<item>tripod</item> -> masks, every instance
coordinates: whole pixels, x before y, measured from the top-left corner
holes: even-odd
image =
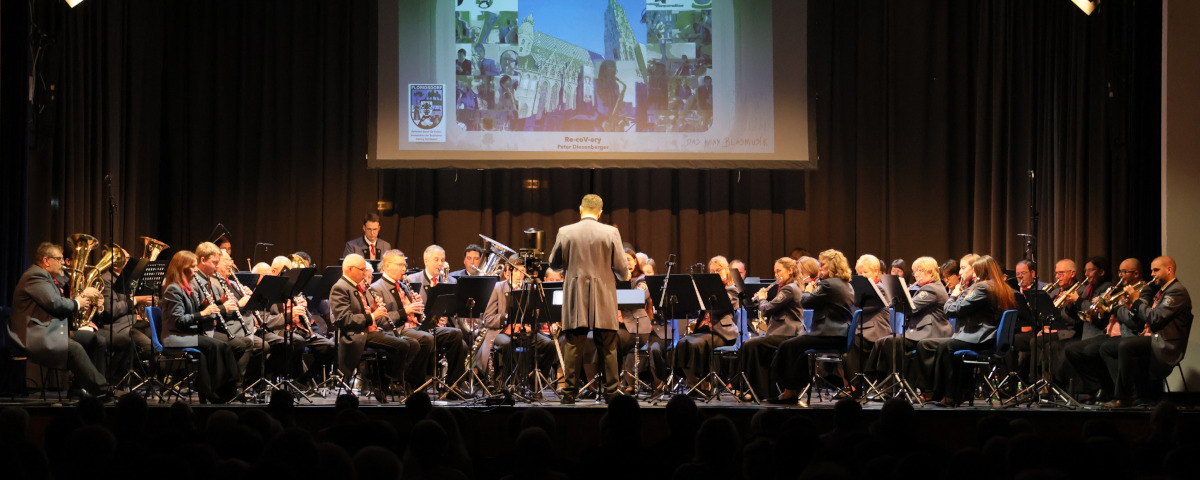
[[[1009,407],[1022,403],[1032,403],[1039,406],[1044,402],[1057,406],[1082,407],[1075,399],[1053,381],[1053,371],[1050,353],[1058,338],[1057,332],[1052,327],[1054,326],[1055,310],[1050,303],[1050,297],[1043,291],[1034,291],[1028,295],[1034,299],[1028,303],[1036,319],[1035,331],[1042,332],[1042,335],[1034,335],[1031,339],[1031,359],[1039,373],[1039,378],[1024,389],[1017,392],[1009,401]],[[1029,402],[1023,402],[1019,399],[1030,393]],[[1042,337],[1047,339],[1044,346],[1040,345]]]

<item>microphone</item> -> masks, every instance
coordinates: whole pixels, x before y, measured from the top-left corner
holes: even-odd
[[[255,246],[273,247],[275,245],[272,243],[258,242],[260,243],[256,243]]]
[[[112,181],[110,175],[105,175],[104,179],[105,193],[106,197],[112,209],[115,210],[116,206],[115,204],[115,200],[112,193]]]
[[[218,223],[217,226],[224,234],[225,237],[231,241],[232,239],[232,234],[222,223]]]
[[[669,254],[667,265],[670,266],[676,265],[676,262],[672,261],[675,259],[676,255],[674,254]]]

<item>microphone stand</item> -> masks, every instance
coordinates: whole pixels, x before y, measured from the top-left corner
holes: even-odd
[[[115,244],[115,227],[116,205],[112,190],[111,175],[105,175],[104,180],[106,201],[108,205],[108,245],[112,258],[116,258],[115,251],[119,248]],[[113,308],[116,284],[116,277],[110,265],[109,276],[113,280],[110,284],[106,310]],[[111,310],[109,310],[108,335],[109,343],[114,338],[113,325],[116,319]],[[105,371],[101,372],[107,379],[108,371],[108,365],[113,359],[113,350],[108,347],[106,354]],[[133,371],[133,358],[130,354],[129,370],[122,380],[129,377],[128,373]],[[129,332],[130,340],[130,347],[133,348],[132,335],[132,324]]]

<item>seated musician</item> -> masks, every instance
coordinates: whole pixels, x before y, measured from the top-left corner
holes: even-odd
[[[879,339],[867,365],[872,365],[875,371],[887,374],[900,366],[895,363],[906,353],[913,350],[920,341],[933,338],[949,338],[953,332],[944,309],[949,296],[940,278],[938,265],[932,257],[921,257],[912,262],[912,271],[915,281],[909,288],[912,299],[913,313],[905,318],[904,331]],[[924,369],[916,362],[910,362],[907,369],[901,374],[911,384],[924,386],[928,384],[924,377],[924,371],[933,369],[931,365]]]
[[[449,276],[458,277],[468,275],[481,275],[479,268],[483,258],[483,248],[476,244],[469,244],[464,251],[463,269],[450,272]]]
[[[387,362],[379,366],[388,380],[376,388],[375,397],[380,403],[387,403],[390,392],[389,383],[403,381],[405,370],[418,353],[420,347],[416,341],[406,337],[397,337],[379,326],[388,319],[388,310],[368,293],[366,283],[370,278],[367,261],[360,255],[351,253],[343,261],[342,276],[331,289],[329,299],[331,319],[338,330],[338,366],[344,376],[351,377],[357,369],[364,351],[369,347],[385,351]]]
[[[758,302],[758,312],[769,319],[767,329],[764,335],[752,338],[744,342],[741,348],[742,370],[755,393],[764,397],[771,396],[770,383],[776,352],[784,341],[804,333],[803,312],[800,302],[803,292],[796,282],[799,275],[795,260],[788,257],[781,257],[774,264],[774,273],[776,282],[780,287],[772,300],[767,300],[769,288],[763,288],[752,297],[753,301]],[[754,399],[749,392],[743,397],[748,401]],[[849,277],[848,267],[843,272]],[[849,289],[847,284],[846,293],[849,298]]]
[[[642,375],[643,370],[650,372],[652,388],[658,388],[667,377],[666,366],[666,323],[656,319],[650,314],[652,304],[643,268],[645,263],[632,248],[626,248],[625,253],[628,270],[625,280],[629,281],[631,288],[642,290],[646,302],[639,307],[622,309],[618,311],[617,349],[618,361],[627,374],[625,392],[633,394],[636,390],[633,375]],[[631,373],[634,366],[634,358],[627,355],[635,346],[646,349],[648,361],[638,365],[639,372]],[[587,374],[590,370],[585,362],[584,370]]]
[[[936,348],[917,348],[918,356],[933,351],[933,358],[921,358],[922,362],[933,365],[932,371],[926,373],[932,380],[932,389],[922,397],[927,401],[941,399],[941,406],[955,406],[962,400],[955,389],[960,387],[969,391],[969,386],[960,386],[954,352],[961,350],[971,350],[988,349],[994,346],[1001,317],[1004,311],[1015,309],[1016,303],[1013,291],[1003,279],[1003,273],[998,263],[990,256],[984,255],[971,263],[974,281],[965,293],[949,299],[945,307],[947,315],[956,317],[956,333],[948,340],[936,342]],[[925,344],[934,340],[928,339],[918,343]]]
[[[788,338],[779,345],[779,350],[771,364],[771,373],[783,389],[773,403],[799,403],[799,393],[809,382],[811,377],[805,352],[811,349],[829,349],[844,346],[854,308],[854,294],[849,284],[850,272],[847,260],[842,252],[830,249],[819,253],[820,279],[813,292],[803,294],[789,307],[789,315],[797,315],[797,319],[802,322],[804,309],[814,309],[811,330],[805,330],[801,322],[800,335]],[[781,292],[773,301],[765,302],[765,293],[760,291],[760,310],[773,315],[779,309],[778,302],[784,295],[782,287]],[[776,264],[776,279],[785,285],[780,269],[782,260]],[[790,290],[798,289],[793,286]]]
[[[252,358],[264,354],[262,339],[248,335],[243,326],[239,306],[236,299],[227,293],[222,280],[217,276],[218,268],[221,263],[222,253],[215,243],[203,242],[196,249],[198,264],[191,285],[199,294],[203,298],[218,306],[220,318],[214,331],[213,337],[229,344],[237,358],[238,371],[243,377]]]
[[[111,346],[113,354],[113,361],[109,366],[111,375],[115,378],[121,378],[130,364],[129,356],[136,353],[136,359],[150,359],[151,341],[145,328],[135,328],[139,320],[144,314],[144,308],[152,304],[153,297],[149,295],[132,296],[126,291],[130,288],[129,284],[118,284],[114,289],[114,283],[122,274],[130,258],[128,252],[122,249],[126,261],[119,265],[114,264],[110,270],[106,270],[101,276],[104,282],[102,298],[112,300],[111,305],[94,317],[96,323],[99,327],[98,334],[105,338],[107,344]]]
[[[85,311],[94,304],[103,307],[103,301],[97,289],[88,286],[73,299],[62,295],[61,282],[56,278],[63,274],[64,261],[62,247],[48,242],[42,242],[37,248],[35,255],[37,261],[21,276],[13,296],[13,311],[8,323],[8,332],[0,332],[12,340],[11,346],[21,353],[27,354],[34,363],[45,366],[70,370],[78,383],[90,393],[108,398],[112,398],[112,390],[105,377],[90,359],[88,353],[82,345],[70,335],[60,343],[53,341],[53,337],[67,330],[76,312]]]
[[[163,318],[161,342],[167,348],[193,348],[200,351],[200,363],[197,374],[196,388],[200,395],[202,403],[227,401],[238,398],[242,377],[233,348],[226,342],[214,338],[214,331],[220,321],[221,305],[215,300],[199,291],[194,280],[197,274],[198,256],[187,250],[175,253],[168,266],[163,282],[161,301]]]
[[[335,353],[333,340],[329,338],[328,324],[323,325],[313,322],[309,310],[308,299],[302,294],[294,298],[290,312],[284,313],[284,303],[273,304],[266,312],[246,312],[261,329],[258,334],[267,342],[271,350],[269,373],[296,380],[303,385],[315,380],[332,366]],[[274,268],[261,263],[254,268],[253,272],[259,274],[259,282],[267,275],[272,275]],[[311,354],[313,360],[311,364],[305,364],[305,353]],[[297,255],[307,260],[307,254],[298,251]],[[248,300],[249,296],[243,297]]]
[[[883,262],[873,255],[864,254],[856,261],[855,272],[869,281],[869,285],[851,284],[854,295],[854,310],[862,310],[851,348],[843,364],[847,382],[850,381],[871,354],[877,340],[892,334],[889,308],[891,299],[881,287]],[[849,395],[855,395],[859,393],[856,385],[851,384]]]
[[[683,373],[689,387],[695,386],[698,381],[709,374],[712,358],[712,351],[715,347],[734,345],[740,331],[731,311],[714,321],[707,311],[697,321],[692,333],[680,338],[676,345],[674,369]],[[732,275],[738,273],[731,270],[729,264],[724,256],[715,256],[708,261],[707,268],[708,273],[714,273],[719,275],[734,310],[740,308],[736,285],[734,285]]]
[[[1129,285],[1124,287],[1125,299],[1118,312],[1145,326],[1141,334],[1122,338],[1119,342],[1103,344],[1101,354],[1110,366],[1115,385],[1114,400],[1104,405],[1111,408],[1133,407],[1138,400],[1152,400],[1160,393],[1151,390],[1154,380],[1163,379],[1184,356],[1192,326],[1193,316],[1189,292],[1176,276],[1176,262],[1170,257],[1162,256],[1153,260],[1151,266],[1151,281],[1138,290]]]
[[[521,257],[514,255],[508,260],[512,263],[505,266],[501,281],[497,283],[482,317],[486,331],[477,356],[477,366],[486,370],[490,361],[495,380],[503,381],[514,373],[525,374],[516,370],[518,359],[515,353],[516,346],[529,347],[531,343],[536,351],[538,367],[544,374],[548,374],[558,362],[558,351],[550,335],[550,323],[544,323],[547,319],[534,319],[531,313],[524,318],[513,318],[508,315],[511,309],[509,293],[521,293],[524,289],[525,272],[523,268],[514,268],[513,265],[520,265]],[[538,331],[536,335],[530,335],[531,322],[535,321],[544,322],[537,325]],[[496,347],[498,358],[491,358],[492,344]]]
[[[458,377],[454,374],[462,371],[462,366],[466,353],[462,348],[461,331],[455,328],[435,327],[433,332],[422,330],[425,305],[423,299],[412,291],[404,277],[407,266],[407,259],[400,250],[392,250],[384,253],[380,268],[383,275],[370,286],[383,299],[388,315],[398,334],[416,341],[420,350],[407,371],[406,380],[412,388],[420,387],[433,375],[437,349],[441,348],[446,352],[448,365],[451,367],[448,373],[452,381]]]
[[[1113,378],[1100,352],[1106,344],[1113,344],[1110,348],[1115,349],[1122,339],[1139,335],[1143,325],[1138,325],[1128,309],[1118,309],[1116,304],[1124,297],[1124,286],[1135,285],[1140,290],[1142,280],[1141,265],[1137,258],[1128,258],[1121,262],[1118,269],[1119,282],[1114,286],[1106,289],[1098,298],[1104,298],[1103,303],[1098,311],[1084,309],[1090,321],[1104,324],[1106,333],[1066,345],[1064,356],[1081,378],[1083,384],[1089,385],[1086,392],[1078,398],[1081,402],[1094,403],[1111,401],[1115,386]]]
[[[1018,357],[1017,372],[1023,376],[1026,383],[1032,383],[1042,376],[1037,371],[1044,367],[1048,358],[1045,346],[1049,344],[1049,337],[1043,334],[1056,334],[1056,340],[1066,340],[1076,337],[1075,320],[1067,317],[1067,309],[1061,308],[1051,313],[1054,319],[1052,325],[1042,325],[1042,332],[1036,332],[1033,326],[1025,327],[1015,334],[1013,348]],[[1076,283],[1076,263],[1070,259],[1061,259],[1055,265],[1055,283],[1044,288],[1056,303],[1066,297],[1071,289]],[[1034,362],[1032,354],[1036,346],[1040,362]],[[1041,312],[1034,312],[1036,317],[1042,318]],[[1036,339],[1037,345],[1032,344]]]
[[[358,254],[368,260],[378,260],[382,258],[383,253],[391,249],[390,243],[378,238],[380,230],[380,218],[378,214],[372,212],[367,214],[364,218],[362,229],[364,236],[347,241],[343,253],[343,257],[353,254]]]

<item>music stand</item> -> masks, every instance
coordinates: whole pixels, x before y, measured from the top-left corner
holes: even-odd
[[[315,275],[317,269],[313,267],[286,269],[280,275],[287,279],[284,289],[284,296],[282,300],[284,307],[282,311],[287,325],[291,323],[291,312],[294,305],[294,298],[302,294],[305,288]],[[285,379],[276,385],[292,390],[298,395],[297,402],[301,396],[311,404],[312,400],[305,390],[301,388],[290,378],[284,377]],[[296,327],[286,329],[283,336],[285,341],[284,358],[283,365],[290,365],[291,345]]]
[[[315,302],[319,306],[321,302],[327,299],[334,284],[341,279],[343,275],[341,266],[327,266],[321,275],[315,276],[310,284],[315,283],[316,287],[307,291],[313,293],[310,302]],[[325,389],[324,394],[328,394],[328,390],[332,387],[352,391],[350,386],[342,375],[337,363],[339,358],[335,353],[333,367],[330,372],[322,382],[314,387],[314,391]],[[327,326],[330,332],[335,332],[333,321],[327,313],[325,317]],[[334,338],[335,348],[339,339]]]
[[[634,324],[634,328],[632,332],[635,342],[634,349],[634,362],[632,378],[635,390],[640,391],[643,386],[647,391],[651,391],[652,387],[640,379],[640,367],[641,335],[648,334],[653,331],[652,329],[644,333],[640,332],[640,323],[641,319],[635,316],[633,320]],[[617,289],[617,301],[619,310],[635,310],[641,308],[645,308],[647,292],[636,288]],[[626,325],[630,321],[626,318]],[[628,332],[628,324],[626,328]]]
[[[525,325],[520,334],[526,335],[523,353],[517,358],[510,379],[517,379],[517,386],[522,389],[515,396],[532,403],[544,399],[545,388],[554,384],[542,372],[539,367],[540,353],[536,343],[537,336],[541,329],[541,325],[550,323],[551,316],[550,312],[552,299],[548,299],[543,290],[539,290],[535,282],[526,282],[521,290],[507,292],[509,325]],[[531,366],[529,376],[521,375],[522,366]],[[517,341],[515,334],[512,341]]]
[[[653,299],[658,299],[654,305],[656,312],[664,312],[663,318],[675,323],[675,330],[678,331],[678,318],[681,313],[686,319],[688,315],[697,315],[703,308],[703,303],[692,276],[687,274],[646,275],[646,281]],[[682,380],[676,380],[673,367],[664,384],[665,388],[650,401],[656,405],[658,401],[668,393],[674,392],[680,385],[674,385]],[[679,336],[675,334],[672,338],[672,349]],[[680,393],[687,393],[680,388]]]
[[[110,273],[111,283],[109,287],[109,309],[113,303],[112,297],[118,292],[128,292],[129,301],[132,306],[131,310],[135,313],[140,310],[136,307],[136,303],[133,299],[136,288],[149,261],[146,257],[128,261],[121,275],[113,277]],[[141,362],[136,345],[132,340],[133,327],[129,329],[130,353],[128,359],[127,371],[123,377],[113,385],[113,390],[120,390],[126,383],[140,385],[144,383],[144,377],[137,373],[134,365]],[[109,330],[109,338],[113,337],[113,327],[116,320],[109,311],[110,320],[107,326]],[[108,353],[110,362],[114,353],[111,349]]]
[[[271,305],[282,302],[285,297],[286,287],[288,279],[281,276],[263,276],[256,286],[245,306],[249,311],[267,311]],[[253,390],[260,382],[265,384],[268,390],[278,389],[281,382],[272,382],[265,376],[265,361],[262,366],[263,371],[259,379],[243,390]]]
[[[464,275],[457,277],[456,284],[450,284],[455,287],[454,292],[457,308],[454,314],[459,320],[478,318],[485,309],[499,279],[497,276],[483,275]],[[468,355],[468,362],[465,366],[464,372],[458,379],[446,386],[447,388],[440,398],[446,398],[452,391],[465,399],[467,393],[457,388],[460,381],[466,379],[470,390],[474,393],[476,380],[482,385],[483,381],[474,370],[473,365],[474,351]]]
[[[904,279],[894,274],[881,275],[882,287],[892,301],[893,315],[903,315],[905,321],[899,325],[900,332],[893,332],[894,337],[898,335],[900,342],[900,348],[884,353],[892,355],[892,371],[882,380],[875,384],[877,395],[888,391],[893,398],[902,394],[911,404],[922,404],[921,397],[915,393],[914,389],[901,372],[906,372],[907,330],[915,309],[910,291]],[[891,392],[898,389],[897,393]],[[896,359],[897,354],[900,358]]]
[[[733,315],[734,309],[725,286],[721,280],[719,274],[697,274],[692,276],[701,297],[707,301],[705,310],[708,314],[710,323],[709,330],[711,349],[715,349],[715,324],[726,315]],[[719,398],[722,393],[726,393],[728,383],[717,373],[715,352],[710,352],[710,371],[695,384],[688,392],[699,391],[704,382],[710,382],[717,386],[710,392],[701,392],[707,396],[707,403]],[[735,272],[733,276],[738,276]]]
[[[1033,393],[1031,398],[1034,403],[1040,405],[1043,400],[1043,392],[1069,407],[1079,407],[1080,405],[1073,397],[1053,381],[1053,372],[1050,353],[1053,344],[1058,341],[1057,331],[1068,326],[1059,316],[1048,292],[1040,290],[1031,290],[1025,293],[1026,299],[1035,320],[1035,332],[1031,340],[1031,362],[1035,362],[1035,369],[1040,371],[1040,378],[1015,394],[1010,400],[1014,405],[1026,393]],[[1047,339],[1043,347],[1038,346],[1038,332]]]

